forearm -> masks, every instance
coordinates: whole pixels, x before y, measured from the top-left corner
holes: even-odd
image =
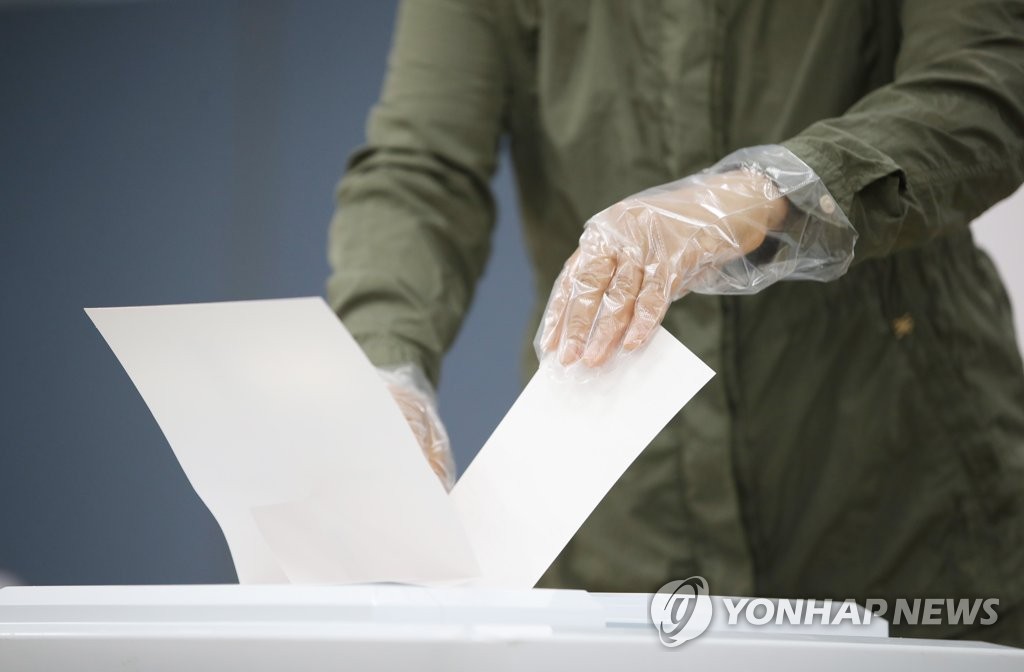
[[[417,363],[436,384],[442,355],[453,340],[472,297],[473,289],[487,258],[494,211],[490,195],[473,178],[422,154],[378,152],[358,156],[339,188],[338,207],[329,232],[329,257],[333,272],[328,283],[328,301],[377,366]]]
[[[841,117],[819,121],[783,144],[816,170],[860,234],[856,251],[858,260],[884,255],[896,250],[922,245],[952,228],[962,227],[994,203],[1013,192],[1024,180],[1024,3],[983,1],[947,3],[924,2],[906,1],[903,12],[904,39],[893,82],[866,96]]]
[[[414,362],[437,384],[442,354],[454,339],[488,255],[494,208],[488,184],[494,171],[507,91],[506,75],[493,2],[477,0],[415,0],[401,3],[384,91],[370,118],[366,147],[354,155],[338,190],[338,208],[330,228],[329,251],[332,274],[327,286],[330,303],[376,365],[384,367]]]

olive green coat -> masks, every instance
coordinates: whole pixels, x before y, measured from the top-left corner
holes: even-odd
[[[1021,2],[822,0],[407,0],[400,12],[387,82],[369,123],[367,146],[355,154],[339,189],[339,208],[331,231],[329,299],[375,363],[418,362],[435,380],[487,260],[494,210],[489,188],[500,136],[508,136],[515,164],[539,314],[554,279],[576,244],[587,217],[631,193],[694,173],[740,146],[782,142],[817,171],[859,232],[854,267],[836,283],[783,282],[751,297],[689,296],[673,305],[664,324],[719,373],[623,476],[546,575],[542,583],[607,591],[653,591],[670,579],[703,574],[716,594],[850,598],[999,597],[997,626],[895,628],[897,635],[977,637],[1024,644],[1024,381],[1006,294],[989,260],[973,246],[968,222],[1024,182],[1024,7]]]

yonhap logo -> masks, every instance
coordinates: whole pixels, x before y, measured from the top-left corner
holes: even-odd
[[[880,627],[871,623],[874,616],[882,622],[881,636],[885,636],[889,625],[993,625],[998,619],[999,598],[897,598],[891,611],[887,599],[867,599],[863,600],[851,599],[840,600],[710,597],[707,580],[699,575],[667,583],[649,598],[649,617],[662,645],[674,648],[703,634],[710,626],[714,611],[720,609],[716,627],[720,629],[736,627],[741,631],[755,632],[764,628],[790,632],[795,628],[808,628],[808,633],[828,633],[822,628],[834,628],[840,632],[854,628],[866,628],[869,635]]]
[[[658,632],[661,643],[668,647],[676,647],[702,634],[708,627],[712,619],[712,604],[709,596],[707,580],[700,576],[694,576],[683,580],[675,580],[664,585],[652,596],[649,609],[651,620]]]

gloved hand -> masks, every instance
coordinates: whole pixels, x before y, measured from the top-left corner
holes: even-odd
[[[553,289],[535,343],[539,358],[556,351],[561,364],[568,367],[580,361],[591,367],[601,365],[620,350],[629,352],[643,345],[663,319],[670,303],[691,291],[710,294],[753,293],[783,278],[830,280],[844,273],[852,258],[856,233],[812,169],[782,146],[763,146],[738,151],[707,171],[630,196],[593,216],[587,223],[578,248],[566,263]],[[771,256],[759,254],[764,246]]]
[[[440,479],[446,490],[450,491],[455,482],[455,465],[448,436],[438,413],[436,395],[428,380],[418,366],[410,364],[396,367],[378,370],[403,413],[432,469]]]

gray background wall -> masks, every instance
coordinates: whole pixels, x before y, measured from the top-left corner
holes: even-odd
[[[348,153],[361,142],[365,115],[379,92],[396,0],[204,0],[121,4],[84,1],[69,4],[0,0],[0,565],[27,583],[162,583],[231,581],[235,577],[219,529],[192,491],[143,402],[83,312],[81,307],[263,298],[320,294],[326,276],[325,231],[333,206],[332,191]],[[461,466],[465,466],[518,393],[517,360],[530,291],[506,164],[494,184],[501,207],[493,258],[461,338],[448,358],[441,390],[442,406]],[[1007,275],[1019,300],[1024,297],[1024,268],[1019,263],[1024,191],[986,215],[976,229]]]
[[[348,153],[362,141],[365,116],[380,90],[396,2],[392,0],[181,1],[170,2],[102,3],[0,8],[0,470],[0,566],[29,583],[227,582],[235,578],[220,532],[189,486],[151,416],[122,369],[82,311],[83,306],[126,305],[321,295],[326,277],[325,240],[335,187]],[[530,290],[506,168],[494,185],[502,205],[494,255],[470,317],[447,363],[440,398],[461,466],[465,466],[519,392],[518,357]]]

